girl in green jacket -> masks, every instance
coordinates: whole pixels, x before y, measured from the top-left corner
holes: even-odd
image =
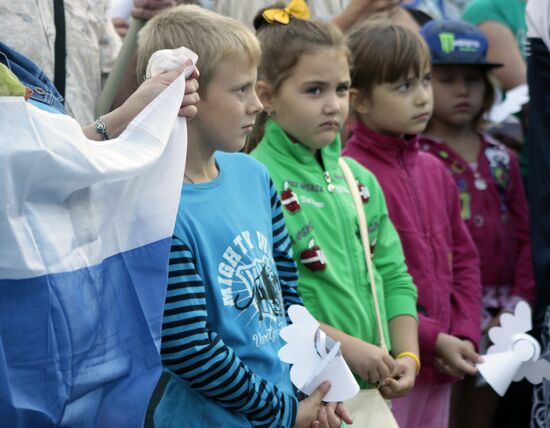
[[[365,213],[369,223],[369,232],[375,270],[374,274],[387,343],[391,343],[391,356],[377,347],[376,319],[362,244],[360,240],[357,217],[352,198],[338,163],[341,148],[339,132],[348,114],[349,54],[343,34],[330,23],[297,19],[289,11],[281,9],[279,14],[260,12],[254,22],[262,46],[263,56],[258,72],[257,93],[265,109],[256,122],[255,132],[249,142],[252,155],[267,166],[283,202],[285,218],[299,270],[298,290],[311,314],[320,321],[325,332],[342,343],[343,354],[363,389],[373,385],[381,385],[380,390],[386,398],[400,397],[411,389],[419,369],[416,309],[417,292],[406,267],[400,240],[389,218],[381,188],[373,175],[351,159],[346,159],[357,181],[362,194]]]

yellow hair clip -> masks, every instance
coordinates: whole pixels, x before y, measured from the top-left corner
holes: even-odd
[[[281,9],[275,8],[267,9],[262,13],[262,17],[269,23],[277,22],[285,25],[290,22],[290,16],[300,19],[304,20],[308,20],[310,16],[310,11],[305,1],[303,0],[292,0],[285,9]]]

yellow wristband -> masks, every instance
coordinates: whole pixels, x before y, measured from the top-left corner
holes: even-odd
[[[402,352],[396,356],[396,360],[404,357],[407,356],[411,357],[416,363],[417,368],[416,373],[418,375],[420,371],[421,365],[420,361],[419,356],[412,352],[407,352],[409,351],[405,352]]]

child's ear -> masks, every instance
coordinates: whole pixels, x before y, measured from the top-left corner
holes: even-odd
[[[256,93],[260,101],[264,107],[264,112],[269,114],[273,112],[274,108],[273,103],[273,93],[272,88],[270,84],[263,80],[258,80],[255,87]]]
[[[359,114],[364,115],[368,113],[370,108],[369,105],[368,100],[366,96],[361,96],[360,91],[355,88],[350,88],[349,91],[350,100],[350,104],[351,108]]]

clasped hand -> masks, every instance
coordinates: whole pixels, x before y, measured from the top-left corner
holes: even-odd
[[[414,385],[416,374],[416,362],[411,357],[404,357],[396,360],[389,354],[381,348],[358,339],[354,338],[350,346],[345,351],[345,355],[352,371],[371,384],[379,387],[382,395],[387,399],[393,399],[404,395],[411,390]]]
[[[436,359],[435,365],[437,369],[443,373],[454,376],[473,375],[477,373],[477,369],[475,365],[482,362],[480,355],[475,350],[473,343],[468,340],[459,338],[443,333],[439,333],[436,343],[435,349]]]
[[[351,425],[353,421],[349,412],[342,403],[324,403],[323,399],[330,389],[330,382],[326,381],[319,385],[315,391],[308,397],[299,402],[298,411],[294,428],[340,428],[342,421]]]

